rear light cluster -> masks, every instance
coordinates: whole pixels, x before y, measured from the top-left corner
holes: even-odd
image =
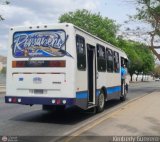
[[[64,105],[68,102],[67,101],[66,99],[52,99],[51,102],[52,104],[59,105]],[[17,98],[13,97],[14,98],[8,98],[8,102],[11,103],[21,103],[22,101],[22,99],[21,98]]]
[[[51,67],[65,67],[66,66],[66,62],[64,61],[49,61],[48,66]]]
[[[12,67],[15,68],[25,67],[25,61],[12,61]]]
[[[21,101],[21,98],[16,99],[18,98],[8,98],[8,102],[13,103],[21,103],[22,99]]]
[[[66,61],[65,60],[61,60],[47,61],[36,61],[32,60],[30,61],[12,61],[12,67],[15,68],[30,67],[66,67]]]
[[[52,104],[61,105],[62,104],[66,104],[68,102],[64,99],[65,100],[57,99],[52,99]]]

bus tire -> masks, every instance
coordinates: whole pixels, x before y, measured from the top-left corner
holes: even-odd
[[[104,110],[105,102],[105,98],[104,93],[101,89],[99,96],[98,97],[98,104],[96,108],[96,112],[98,113],[103,111]]]

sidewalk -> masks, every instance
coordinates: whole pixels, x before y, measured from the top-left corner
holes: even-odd
[[[113,113],[106,117],[106,119],[97,125],[86,131],[81,134],[81,135],[86,136],[160,136],[160,92],[154,92],[141,98],[138,100],[128,104],[122,108],[120,110]]]
[[[140,138],[137,136],[141,136],[146,139],[149,135],[151,139],[153,135],[152,142],[156,141],[160,142],[160,92],[153,92],[152,94],[146,95],[139,99],[132,102],[128,103],[119,109],[115,110],[115,111],[105,115],[104,117],[97,120],[88,124],[84,127],[74,132],[69,136],[73,136],[65,138],[66,142],[86,142],[90,141],[94,142],[98,141],[103,142],[123,141],[124,140],[116,140],[112,138],[125,138],[122,136],[128,136],[128,138],[134,138],[133,135],[136,138]],[[140,141],[146,142],[146,140],[142,139]],[[124,141],[127,142],[129,141],[125,139]],[[100,136],[105,136],[103,137],[98,137]],[[155,136],[159,136],[159,137],[154,137]]]

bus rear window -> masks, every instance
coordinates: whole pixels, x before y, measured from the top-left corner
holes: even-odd
[[[64,31],[62,30],[48,30],[46,31],[29,31],[19,32],[15,32],[13,36],[13,56],[17,58],[30,57],[52,57],[63,56],[66,54],[65,49],[66,35]]]

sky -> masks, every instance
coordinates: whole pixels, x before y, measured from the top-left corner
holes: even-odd
[[[10,28],[16,26],[26,26],[42,24],[49,24],[56,23],[58,22],[58,18],[63,14],[70,11],[74,11],[78,9],[86,9],[94,13],[96,13],[100,12],[101,15],[109,18],[114,20],[118,24],[124,25],[124,21],[128,20],[128,15],[132,15],[136,13],[135,7],[133,3],[127,2],[130,0],[18,0],[8,0],[10,1],[10,5],[4,6],[0,6],[0,13],[4,16],[5,20],[4,21],[0,21],[0,55],[6,56],[7,54],[7,48],[9,48],[7,44],[9,38],[8,33]]]

